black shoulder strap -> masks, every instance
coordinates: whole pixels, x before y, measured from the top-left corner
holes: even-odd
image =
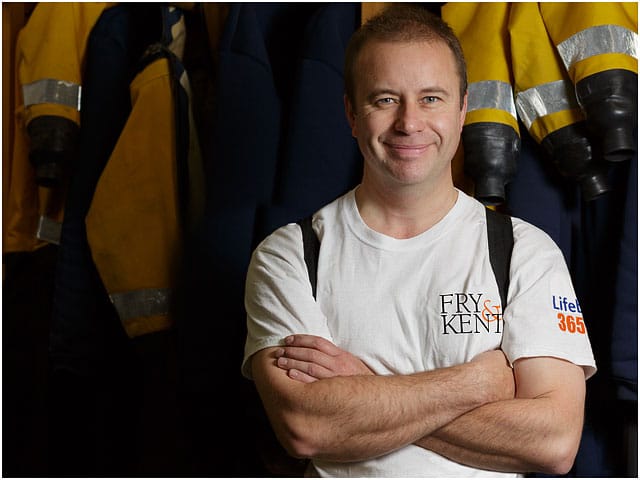
[[[504,310],[507,304],[507,295],[509,287],[509,275],[511,256],[514,243],[511,216],[486,208],[487,230],[490,261],[498,286],[502,303],[502,309]]]
[[[308,273],[314,298],[316,297],[317,271],[317,266],[320,244],[318,237],[312,227],[312,216],[310,215],[297,222],[300,226],[302,233],[304,249],[304,258],[307,265]]]
[[[490,261],[496,280],[499,289],[503,310],[507,303],[507,294],[509,286],[509,273],[511,256],[513,245],[513,235],[511,217],[488,208],[486,208],[487,227]],[[302,233],[304,249],[304,256],[313,293],[314,299],[316,296],[317,272],[317,265],[320,243],[318,238],[312,227],[312,217],[308,216],[297,222],[300,226]]]

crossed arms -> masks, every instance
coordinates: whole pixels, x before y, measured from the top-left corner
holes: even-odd
[[[463,464],[483,469],[512,472],[541,472],[559,475],[570,471],[578,448],[582,429],[585,389],[585,378],[582,368],[566,361],[550,357],[520,358],[511,369],[500,350],[485,352],[466,364],[408,375],[375,376],[361,360],[320,337],[305,335],[288,336],[286,346],[266,348],[257,352],[251,359],[254,380],[277,437],[290,454],[297,457],[349,462],[376,457],[413,443]]]

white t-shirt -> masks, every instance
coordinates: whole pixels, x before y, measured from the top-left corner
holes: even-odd
[[[522,357],[549,356],[561,358],[582,366],[588,379],[595,371],[595,363],[582,315],[563,255],[551,238],[542,230],[517,218],[513,218],[514,248],[512,253],[507,308],[503,316],[499,293],[488,255],[485,206],[460,190],[455,205],[441,221],[420,235],[407,239],[396,239],[369,229],[358,213],[354,189],[318,211],[313,218],[313,226],[321,241],[318,263],[317,303],[313,297],[303,254],[301,230],[297,224],[289,224],[275,231],[260,244],[253,254],[247,277],[245,302],[248,328],[242,372],[251,379],[249,358],[260,349],[283,344],[283,338],[289,334],[303,333],[321,336],[359,357],[378,374],[408,374],[460,364],[489,349],[502,348],[511,364]],[[469,468],[413,444],[391,453],[371,460],[349,463],[313,461],[320,476],[348,477],[515,476]]]

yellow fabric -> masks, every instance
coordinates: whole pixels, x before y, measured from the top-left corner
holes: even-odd
[[[22,95],[22,86],[38,80],[52,78],[82,84],[81,75],[88,35],[104,9],[114,5],[109,3],[51,3],[41,2],[35,6],[26,24],[20,29],[15,42],[15,55],[13,67],[13,126],[10,158],[5,158],[3,168],[3,221],[3,253],[34,250],[47,244],[35,237],[40,215],[45,215],[54,220],[61,222],[63,217],[65,190],[64,186],[54,189],[37,186],[33,169],[28,161],[29,141],[26,128],[32,119],[42,115],[60,116],[79,123],[79,111],[67,106],[52,104],[42,104],[25,107]]]
[[[24,144],[25,140],[21,138],[23,131],[16,135],[15,120],[17,81],[15,65],[15,46],[19,31],[23,28],[28,18],[24,4],[18,3],[2,3],[2,10],[2,98],[3,141],[2,146],[2,253],[33,249],[35,226],[37,211],[37,192],[29,191],[25,197],[24,193],[28,180],[25,175],[33,174],[30,170],[23,173],[20,168],[25,166],[24,162],[17,162],[11,161],[26,148],[22,145],[15,147],[16,142]],[[23,210],[34,212],[32,216],[25,216],[21,214]],[[29,224],[29,219],[33,220],[33,225]],[[29,233],[25,238],[24,231]],[[35,202],[35,205],[28,204]]]
[[[394,2],[361,2],[361,24],[365,23],[372,17],[383,11],[386,7],[392,4]]]
[[[510,4],[506,2],[473,3],[467,2],[449,2],[442,6],[442,17],[450,26],[459,38],[467,62],[468,84],[484,81],[498,81],[513,85],[513,80],[510,68],[511,57],[509,51],[508,23],[510,10]],[[509,124],[519,134],[518,125],[515,119],[503,114],[498,110],[486,109],[469,112],[465,120],[465,125],[482,121],[490,121]]]
[[[10,159],[13,149],[14,125],[15,105],[15,95],[14,61],[16,38],[28,18],[24,3],[11,3],[3,2],[2,7],[2,104],[3,137],[2,152],[3,180],[2,184],[3,192],[3,205],[7,205],[9,185],[9,178],[11,174],[11,164]],[[3,215],[3,231],[6,231],[5,211]]]
[[[502,81],[509,84],[513,83],[509,66],[510,60],[507,28],[510,9],[509,3],[505,2],[473,3],[465,2],[449,2],[442,7],[442,16],[458,36],[464,52],[467,63],[469,83],[490,80]]]
[[[638,25],[638,2],[540,2],[540,10],[550,35],[556,45],[578,32],[593,26],[604,25],[619,25],[637,33]]]
[[[525,2],[512,4],[511,15],[509,24],[510,42],[512,54],[512,62],[511,66],[517,91],[522,91],[538,85],[556,81],[566,79],[566,70],[553,45],[547,34],[545,26],[540,13],[538,3]]]
[[[633,57],[627,55],[616,53],[609,54],[603,54],[585,59],[576,63],[570,68],[569,73],[572,78],[578,79],[582,79],[594,74],[613,69],[622,69],[631,71],[638,74],[638,60]]]
[[[145,289],[170,288],[177,254],[181,242],[178,218],[175,124],[169,65],[167,59],[160,59],[151,64],[135,78],[131,85],[132,112],[98,183],[86,221],[87,235],[93,258],[105,288],[111,294]],[[165,329],[170,325],[170,318],[164,315],[123,320],[124,329],[132,337]]]
[[[567,71],[556,49],[558,44],[580,31],[599,25],[619,25],[637,33],[637,3],[627,2],[614,3],[564,2],[491,2],[485,3],[449,2],[442,6],[442,17],[452,28],[460,40],[467,62],[469,84],[484,81],[500,81],[513,85],[516,94],[529,89],[553,82],[564,81],[571,85],[592,74],[615,68],[625,69],[638,73],[637,60],[631,56],[615,53],[598,55],[578,62]],[[562,127],[584,120],[583,111],[574,108],[561,112],[555,112],[535,120],[530,128],[530,132],[538,143],[550,133]],[[482,122],[508,124],[518,132],[518,122],[505,111],[494,109],[481,109],[466,113],[465,125]]]
[[[583,112],[579,109],[571,109],[552,113],[544,116],[534,121],[529,129],[529,132],[534,139],[539,143],[549,134],[569,125],[577,123],[577,119],[584,118]]]
[[[514,78],[514,83],[516,94],[534,87],[558,81],[565,81],[568,85],[572,85],[570,79],[562,61],[558,55],[554,45],[547,33],[540,11],[538,3],[525,2],[512,4],[509,31],[511,40],[512,62],[511,66]],[[580,109],[568,109],[550,114],[535,120],[529,129],[529,133],[539,144],[550,133],[562,127],[584,120],[584,116]],[[574,92],[570,90],[567,94],[567,104],[571,100],[572,104],[576,104]]]
[[[48,243],[36,238],[37,227],[40,216],[45,215],[55,221],[62,222],[66,189],[64,185],[56,189],[37,186],[35,178],[35,172],[29,161],[29,139],[27,134],[25,117],[21,91],[17,87],[14,91],[15,104],[13,137],[11,157],[7,161],[8,165],[2,172],[8,176],[3,182],[3,253],[27,251],[32,251],[42,247]],[[15,85],[19,85],[17,77],[17,68],[13,69],[15,77]]]
[[[519,127],[516,119],[506,111],[497,109],[488,109],[480,109],[468,112],[465,118],[465,125],[482,122],[489,122],[505,124],[511,126],[519,134]]]
[[[547,30],[555,45],[558,45],[572,36],[591,27],[605,25],[618,25],[636,33],[638,32],[638,4],[634,2],[577,2],[573,3],[557,2],[540,2],[540,10]],[[613,69],[625,69],[638,73],[637,59],[623,54],[601,54],[581,61],[570,67],[569,75],[575,84],[592,74]]]
[[[110,4],[102,2],[40,2],[34,10],[27,24],[19,34],[17,51],[19,86],[25,85],[41,79],[53,79],[82,84],[82,70],[88,36],[100,15]],[[35,117],[51,113],[42,111],[43,107],[39,105],[33,105],[24,110],[24,120],[27,124]],[[59,115],[79,124],[79,112],[68,107],[60,108]]]

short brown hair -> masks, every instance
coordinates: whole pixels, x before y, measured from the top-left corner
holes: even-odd
[[[352,36],[346,48],[344,69],[345,83],[345,93],[353,105],[355,98],[355,64],[360,53],[367,44],[374,41],[400,42],[441,40],[450,48],[454,55],[460,80],[460,100],[462,109],[464,95],[467,90],[467,75],[466,64],[461,46],[452,29],[439,17],[420,5],[397,3],[391,5],[362,25]]]

